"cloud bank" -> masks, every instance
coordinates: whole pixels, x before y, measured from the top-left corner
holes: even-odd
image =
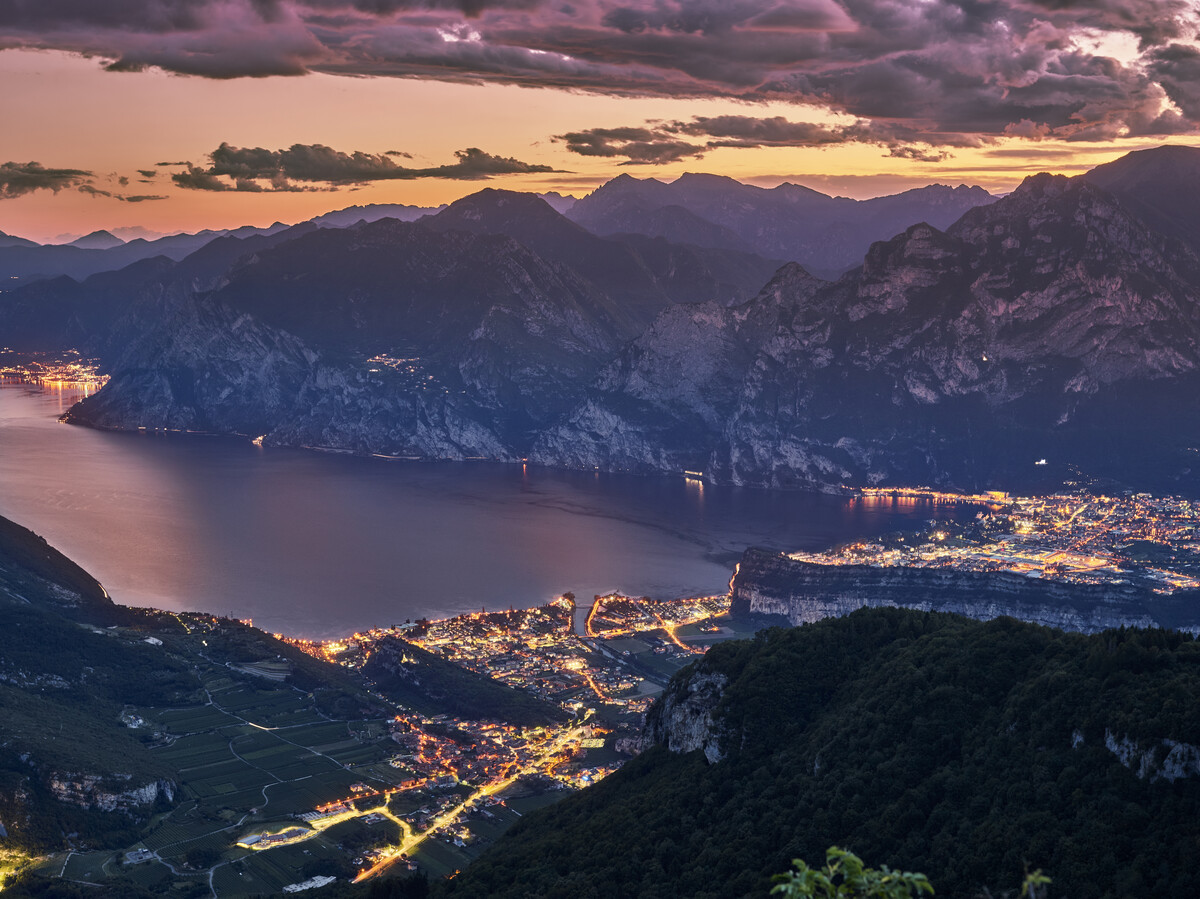
[[[86,169],[48,168],[37,162],[18,163],[14,162],[0,163],[0,199],[12,199],[45,189],[57,193],[62,190],[69,189],[96,198],[108,198],[135,203],[166,199],[164,195],[126,195],[96,187],[94,174]],[[123,186],[128,185],[130,179],[122,177],[115,179]]]
[[[115,71],[156,67],[183,74],[222,79],[321,72],[549,87],[625,96],[720,97],[814,105],[843,114],[859,125],[791,137],[799,145],[863,140],[860,128],[894,130],[867,136],[897,156],[936,156],[939,148],[1001,138],[1092,140],[1190,133],[1200,127],[1200,56],[1197,5],[1189,0],[581,0],[104,0],[10,0],[0,5],[0,47],[52,48],[94,55]],[[688,136],[765,145],[778,125],[766,119],[759,135],[675,134],[622,135],[585,131],[562,136],[574,152],[604,156],[617,145],[632,162],[668,161],[693,154]]]
[[[223,143],[209,155],[211,164],[207,167],[188,165],[187,170],[171,175],[174,184],[187,189],[212,191],[287,192],[327,189],[376,181],[433,178],[461,180],[483,180],[497,175],[556,172],[553,168],[489,154],[475,147],[455,152],[456,162],[435,167],[415,168],[398,165],[391,157],[407,155],[392,151],[377,155],[361,152],[345,153],[320,144],[296,144],[284,150],[233,147]]]
[[[89,182],[92,176],[91,172],[77,169],[47,168],[36,162],[21,163],[7,162],[0,164],[0,198],[11,199],[40,190],[49,190],[56,193],[64,188],[78,188]]]
[[[690,121],[655,122],[640,126],[587,129],[555,136],[554,140],[564,143],[569,151],[584,156],[625,158],[621,165],[657,164],[692,157],[700,157],[712,150],[721,148],[818,147],[849,143],[871,144],[886,148],[890,157],[932,162],[942,161],[950,155],[946,150],[934,151],[931,146],[978,146],[984,139],[968,135],[923,132],[907,126],[885,122],[860,120],[848,125],[829,125],[791,121],[781,116],[757,117],[742,115],[724,115],[715,117],[697,116]]]

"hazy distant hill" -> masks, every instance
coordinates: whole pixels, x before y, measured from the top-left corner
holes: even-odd
[[[564,214],[577,202],[577,198],[556,192],[547,192],[536,194],[557,212]]]
[[[70,244],[58,245],[41,245],[27,241],[17,244],[0,239],[0,283],[6,287],[63,276],[81,280],[100,272],[115,271],[140,260],[158,256],[181,260],[216,238],[224,236],[244,237],[259,234],[272,234],[287,228],[283,224],[277,223],[267,228],[246,227],[225,231],[203,231],[192,234],[180,234],[149,240],[139,238],[124,242],[105,231],[95,232]]]
[[[245,228],[223,236],[206,238],[201,246],[177,263],[167,255],[149,256],[115,270],[98,272],[79,281],[65,275],[39,280],[0,293],[0,330],[9,345],[25,350],[54,351],[71,348],[110,359],[144,324],[123,318],[147,293],[159,293],[172,281],[208,290],[237,259],[316,229],[307,223],[292,228],[274,227],[267,233]]]
[[[715,300],[723,304],[750,298],[782,263],[743,251],[706,249],[633,235],[600,238],[553,210],[546,202],[532,194],[486,189],[455,202],[421,224],[439,230],[457,230],[510,236],[546,259],[565,264],[627,308],[658,309],[669,303]]]
[[[817,276],[832,278],[859,262],[873,241],[889,238],[910,224],[923,221],[944,229],[970,208],[992,202],[995,198],[979,187],[931,185],[891,196],[862,201],[831,196],[789,182],[767,190],[726,177],[706,174],[685,174],[672,183],[621,175],[575,203],[566,215],[597,234],[636,233],[666,237],[676,242],[757,253],[766,257],[798,262]]]
[[[105,250],[124,245],[124,241],[106,230],[97,230],[64,244],[82,249],[94,249]]]
[[[322,214],[309,221],[320,227],[347,227],[363,222],[372,222],[384,218],[391,218],[401,221],[414,221],[426,215],[435,213],[445,207],[423,207],[401,204],[370,204],[360,206],[356,205]]]
[[[817,865],[829,845],[847,846],[870,863],[927,873],[940,897],[999,895],[1020,883],[1025,863],[1053,877],[1053,895],[1080,897],[1180,896],[1200,894],[1200,874],[1194,864],[1194,809],[1200,800],[1200,723],[1189,698],[1200,688],[1200,642],[1164,631],[1111,631],[1087,637],[1001,619],[983,624],[952,616],[889,609],[864,611],[798,628],[761,633],[753,640],[719,644],[675,678],[647,718],[648,751],[599,784],[523,820],[439,894],[463,898],[664,896],[708,899],[767,896],[772,874],[787,870],[795,857]]]

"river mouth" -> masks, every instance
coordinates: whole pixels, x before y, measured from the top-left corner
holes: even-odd
[[[725,592],[733,565],[745,548],[812,549],[891,530],[917,527],[931,518],[975,513],[931,504],[856,504],[831,496],[716,487],[683,479],[554,470],[492,463],[402,462],[254,446],[247,440],[97,431],[56,421],[75,399],[69,389],[9,384],[0,386],[0,513],[40,534],[98,578],[118,603],[246,617],[268,631],[313,638],[335,637],[360,629],[479,610],[538,605],[568,590],[587,603],[593,595],[615,591],[664,598]]]

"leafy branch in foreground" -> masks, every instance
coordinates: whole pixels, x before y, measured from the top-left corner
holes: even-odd
[[[923,893],[931,895],[936,892],[924,874],[893,871],[885,865],[878,870],[865,867],[861,859],[850,851],[834,846],[826,849],[826,865],[822,868],[813,868],[801,859],[793,859],[794,870],[774,876],[771,894],[790,899],[910,899]],[[1046,899],[1046,885],[1053,881],[1039,869],[1029,872],[1027,868],[1019,893],[1020,899]],[[985,889],[984,896],[991,896]]]
[[[1030,872],[1026,868],[1026,873],[1019,896],[1023,899],[1045,899],[1047,891],[1044,887],[1052,882],[1051,878],[1043,874],[1040,869]]]
[[[863,861],[851,852],[835,846],[826,850],[826,865],[822,868],[811,868],[801,859],[793,859],[795,870],[773,876],[774,886],[770,893],[789,899],[808,897],[812,899],[910,899],[923,893],[932,895],[935,891],[924,874],[892,871],[886,866],[876,869],[865,868]]]

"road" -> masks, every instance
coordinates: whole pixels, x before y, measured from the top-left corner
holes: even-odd
[[[495,795],[512,785],[519,777],[536,772],[571,742],[583,740],[583,728],[587,716],[582,721],[548,740],[539,747],[536,755],[528,764],[485,785],[460,803],[445,811],[431,822],[425,832],[416,835],[405,823],[405,837],[399,846],[393,848],[391,854],[358,874],[353,882],[357,883],[376,877],[400,859],[402,855],[407,855],[437,830],[453,824],[467,811],[468,804],[480,799]]]

